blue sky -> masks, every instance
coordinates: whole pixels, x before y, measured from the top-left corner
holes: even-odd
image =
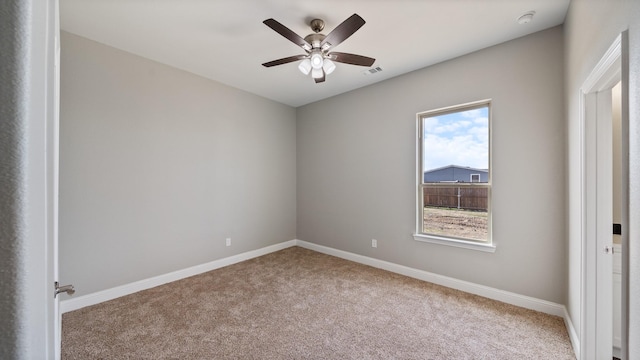
[[[423,127],[424,131],[423,160],[424,171],[448,165],[455,165],[466,166],[488,170],[488,107],[437,116],[424,119]]]

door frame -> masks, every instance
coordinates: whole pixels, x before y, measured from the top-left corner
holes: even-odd
[[[611,175],[598,170],[612,165],[611,149],[606,149],[605,153],[597,149],[597,145],[611,147],[611,131],[599,136],[598,132],[605,130],[603,122],[612,117],[606,112],[611,102],[602,99],[618,81],[622,82],[622,171],[623,188],[622,219],[623,229],[628,229],[628,187],[629,181],[628,160],[628,36],[626,31],[618,36],[589,75],[580,90],[579,104],[580,110],[581,170],[581,286],[580,359],[596,359],[610,357],[613,350],[612,345],[611,316],[612,302],[610,298],[612,286],[612,255],[603,253],[607,238],[612,239],[611,209],[599,205],[612,203],[611,180],[605,178]],[[622,332],[621,356],[623,360],[628,358],[628,331],[627,316],[628,266],[625,260],[628,256],[628,231],[623,230],[622,243]],[[604,136],[609,136],[608,143]]]
[[[9,241],[16,241],[12,248],[19,263],[14,265],[17,276],[14,288],[5,289],[20,299],[20,305],[16,310],[19,322],[14,333],[6,339],[14,342],[8,354],[15,352],[25,358],[44,359],[55,359],[60,357],[56,352],[59,347],[57,301],[54,297],[54,285],[57,262],[57,167],[57,112],[58,105],[57,98],[58,86],[55,67],[55,37],[59,37],[57,8],[58,0],[41,1],[25,0],[15,7],[15,22],[9,22],[15,32],[13,43],[19,45],[15,64],[9,64],[20,80],[9,90],[19,102],[20,109],[8,121],[20,122],[22,131],[8,134],[11,140],[16,139],[20,141],[17,161],[21,162],[16,178],[23,182],[11,196],[16,202],[11,205],[18,215],[20,234]]]
[[[51,265],[49,269],[55,282],[59,281],[58,243],[59,227],[59,133],[60,123],[59,119],[60,111],[60,29],[59,0],[49,0],[52,25],[49,30],[53,31],[48,40],[53,43],[51,48],[52,52],[48,60],[54,63],[48,65],[52,72],[52,108],[53,112],[47,127],[47,195],[49,232],[51,251],[50,257]],[[61,344],[62,320],[59,305],[59,297],[54,295],[53,304],[53,337],[53,358],[57,360],[61,358]]]
[[[45,13],[45,37],[42,41],[46,48],[44,56],[44,78],[45,85],[43,133],[43,147],[42,166],[44,170],[44,197],[45,249],[45,285],[46,331],[45,338],[46,346],[45,359],[61,359],[61,320],[58,297],[54,296],[54,284],[58,279],[58,202],[59,170],[59,120],[60,98],[60,35],[59,0],[48,0],[42,4],[41,11]]]

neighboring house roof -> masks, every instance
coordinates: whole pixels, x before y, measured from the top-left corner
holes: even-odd
[[[488,170],[456,165],[449,165],[447,166],[441,167],[429,170],[424,172],[423,177],[424,182],[434,183],[435,182],[488,182]]]
[[[425,173],[429,173],[445,169],[454,168],[456,168],[470,170],[481,172],[488,173],[488,169],[482,169],[456,165],[449,165],[441,167],[432,169],[425,171]]]

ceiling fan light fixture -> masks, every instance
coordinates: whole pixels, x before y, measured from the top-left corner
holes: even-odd
[[[305,75],[308,75],[312,69],[311,60],[307,59],[303,59],[298,66],[299,70]]]
[[[312,53],[310,59],[311,65],[313,69],[321,69],[323,66],[323,58],[322,54],[318,51]]]
[[[327,75],[332,73],[335,70],[336,66],[334,62],[329,59],[324,59],[323,66],[324,71]]]
[[[312,78],[317,79],[322,78],[324,74],[322,68],[316,69],[317,68],[313,68],[311,72]]]

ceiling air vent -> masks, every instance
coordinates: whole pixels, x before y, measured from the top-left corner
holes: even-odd
[[[379,66],[377,66],[364,71],[363,74],[365,75],[369,75],[378,73],[383,71],[383,68]]]

